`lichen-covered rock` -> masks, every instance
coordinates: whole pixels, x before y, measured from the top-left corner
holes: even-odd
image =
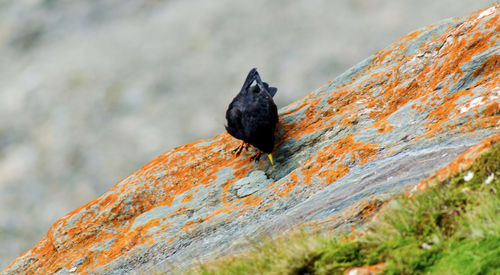
[[[244,240],[263,233],[275,235],[302,225],[336,227],[355,224],[374,212],[385,198],[415,186],[425,178],[445,166],[471,147],[500,132],[500,44],[498,40],[500,29],[500,5],[463,18],[448,20],[408,34],[385,49],[373,55],[329,83],[296,102],[281,109],[274,166],[264,159],[256,163],[249,159],[253,151],[236,157],[230,152],[239,142],[225,133],[176,148],[161,155],[139,170],[121,181],[105,194],[66,215],[54,224],[38,245],[16,259],[2,274],[21,273],[35,273],[40,274],[78,272],[122,273],[159,264],[187,265],[206,261],[244,246]]]

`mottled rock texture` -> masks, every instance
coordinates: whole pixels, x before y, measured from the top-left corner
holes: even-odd
[[[497,37],[500,32],[500,5],[476,12],[467,17],[443,21],[408,34],[385,49],[371,56],[326,85],[294,103],[281,109],[274,166],[263,158],[258,163],[249,160],[252,150],[236,158],[231,152],[239,143],[226,133],[176,148],[161,155],[139,170],[121,181],[103,195],[66,215],[54,224],[38,245],[16,259],[3,273],[46,273],[88,272],[123,273],[167,263],[186,265],[209,260],[220,254],[229,253],[244,247],[247,239],[263,234],[276,235],[302,225],[340,228],[361,222],[387,198],[412,188],[427,177],[454,160],[468,149],[499,132],[500,70],[500,45]]]

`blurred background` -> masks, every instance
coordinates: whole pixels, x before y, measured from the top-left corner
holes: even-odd
[[[491,4],[493,0],[300,0],[296,1],[168,0],[2,0],[0,4],[0,269],[37,243],[53,222],[70,211],[102,194],[120,180],[168,149],[222,132],[227,105],[238,92],[247,73],[253,67],[258,67],[264,80],[279,88],[276,100],[279,107],[292,102],[337,76],[348,68],[411,31],[449,17],[462,16]]]

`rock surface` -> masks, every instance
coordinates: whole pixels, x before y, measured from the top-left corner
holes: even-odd
[[[54,224],[38,245],[16,259],[1,273],[63,273],[78,272],[126,273],[162,264],[187,265],[212,259],[216,256],[243,248],[246,240],[262,233],[276,235],[301,225],[326,224],[340,228],[361,222],[380,205],[382,200],[410,188],[454,160],[468,149],[500,131],[500,44],[497,37],[500,32],[500,5],[476,12],[467,17],[443,21],[408,34],[385,49],[376,53],[327,84],[298,101],[281,109],[274,166],[264,159],[257,163],[249,160],[251,151],[236,157],[230,152],[239,143],[226,133],[176,148],[159,156],[139,170],[121,181],[103,195],[66,215]]]
[[[4,269],[12,260],[35,245],[45,234],[48,228],[63,215],[106,192],[119,180],[147,163],[160,153],[183,144],[212,136],[224,130],[224,113],[250,66],[257,66],[263,75],[281,88],[275,102],[280,106],[284,106],[303,96],[310,90],[340,74],[357,62],[379,50],[409,31],[444,18],[461,16],[490,5],[493,0],[423,0],[285,1],[254,0],[250,1],[217,0],[165,1],[112,0],[100,1],[74,0],[2,0],[0,6],[0,157],[0,270]]]

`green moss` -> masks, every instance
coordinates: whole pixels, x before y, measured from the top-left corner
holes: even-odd
[[[467,239],[460,242],[456,242],[451,244],[448,250],[443,251],[443,256],[434,266],[429,269],[433,274],[498,274],[500,270],[500,238],[487,238],[480,240]]]
[[[500,145],[496,145],[476,160],[469,170],[463,172],[427,191],[416,195],[410,199],[402,196],[390,202],[380,214],[378,220],[369,225],[364,235],[353,240],[345,236],[337,237],[303,233],[285,236],[277,240],[269,241],[240,256],[225,258],[212,263],[196,267],[188,273],[212,274],[341,274],[351,267],[366,266],[386,262],[384,274],[500,274],[500,176]],[[486,184],[486,178],[494,176],[494,180]],[[471,174],[474,176],[466,181],[463,176]]]

